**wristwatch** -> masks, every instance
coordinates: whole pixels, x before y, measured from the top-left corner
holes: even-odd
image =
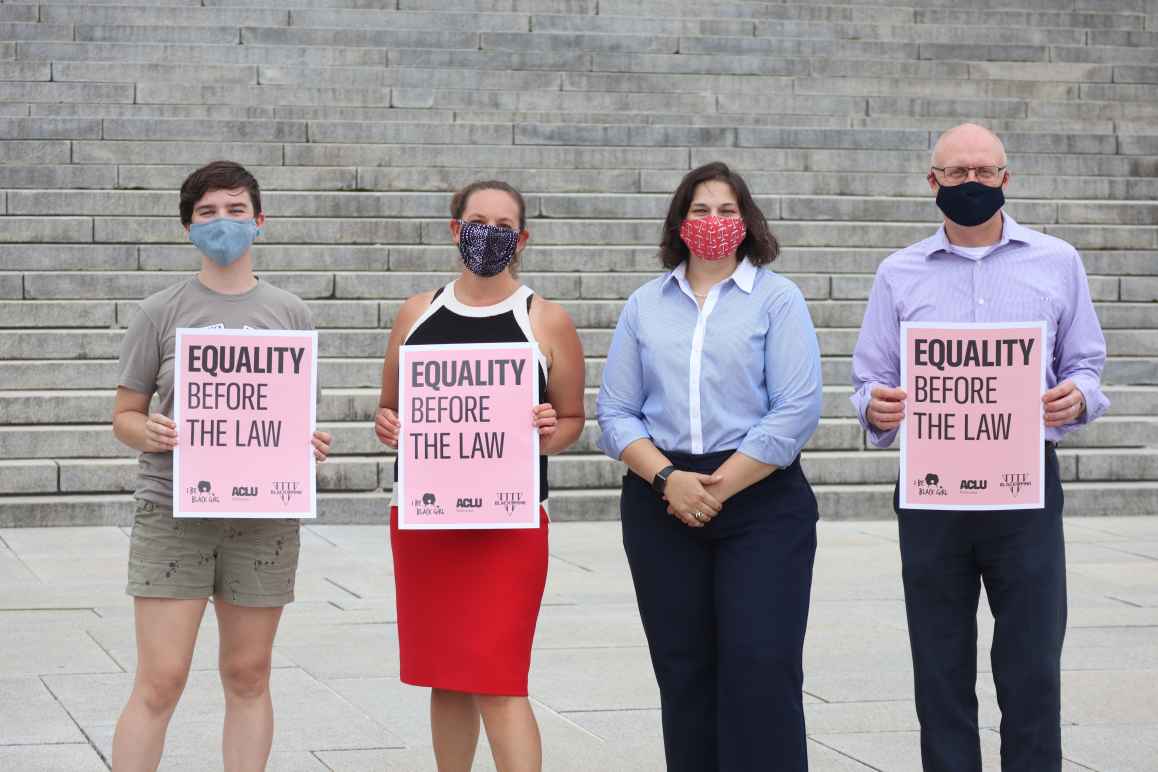
[[[659,471],[655,476],[651,484],[651,486],[658,495],[663,496],[668,479],[676,469],[674,465],[668,465]]]

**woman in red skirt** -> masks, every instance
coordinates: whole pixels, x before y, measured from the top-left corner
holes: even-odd
[[[547,456],[561,452],[577,440],[584,425],[584,360],[580,341],[570,317],[560,305],[537,296],[515,278],[514,267],[528,240],[523,196],[504,182],[484,181],[469,185],[452,198],[450,231],[464,262],[462,273],[449,285],[408,298],[394,321],[385,360],[376,432],[381,442],[396,448],[401,427],[397,411],[399,346],[460,343],[535,342],[539,348],[538,404],[529,419],[540,433],[540,527],[532,530],[398,530],[396,501],[391,503],[391,540],[394,558],[402,682],[431,688],[431,715],[434,752],[440,772],[471,769],[482,719],[499,772],[541,769],[541,742],[527,693],[531,648],[547,573]]]

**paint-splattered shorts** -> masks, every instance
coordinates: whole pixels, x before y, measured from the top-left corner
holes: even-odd
[[[250,519],[174,518],[170,509],[138,499],[131,539],[127,593],[136,597],[187,599],[213,597],[239,606],[258,607],[280,607],[293,600],[300,541],[300,520]]]

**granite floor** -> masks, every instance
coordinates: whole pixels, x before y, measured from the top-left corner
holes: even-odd
[[[0,529],[0,770],[89,772],[107,769],[114,723],[130,688],[135,660],[131,603],[123,593],[128,534],[115,528]],[[273,680],[277,725],[271,771],[433,770],[425,691],[399,684],[392,572],[384,527],[306,526],[296,601],[287,610],[276,647]],[[531,696],[543,732],[546,770],[663,770],[658,700],[616,523],[560,523],[552,526],[550,571],[531,672]],[[805,668],[810,761],[813,770],[920,770],[895,522],[821,523]],[[1063,730],[1066,770],[1158,770],[1158,516],[1134,518],[1066,520],[1070,621],[1064,656]],[[211,609],[207,615],[187,690],[172,723],[162,770],[218,770],[222,698],[216,672],[216,631]],[[999,718],[986,653],[992,625],[982,599],[978,688],[986,769],[999,769]],[[494,769],[483,741],[475,769]]]

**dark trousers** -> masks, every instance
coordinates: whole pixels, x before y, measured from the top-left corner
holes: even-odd
[[[733,497],[705,528],[690,528],[666,512],[666,503],[633,473],[625,476],[621,502],[623,538],[660,694],[667,769],[671,772],[751,772],[758,769],[791,772],[808,769],[802,697],[802,656],[816,543],[817,503],[797,461]],[[678,469],[710,473],[732,454],[726,452],[697,457],[666,453]]]
[[[1044,510],[960,511],[901,510],[897,506],[905,599],[914,670],[916,706],[921,727],[921,747],[924,772],[981,772],[976,693],[977,630],[976,619],[980,587],[983,581],[995,625],[991,651],[992,668],[1001,715],[1001,767],[1008,772],[1054,772],[1061,769],[1060,720],[1060,661],[1067,615],[1064,544],[1062,522],[1063,499],[1055,450],[1047,448]]]

